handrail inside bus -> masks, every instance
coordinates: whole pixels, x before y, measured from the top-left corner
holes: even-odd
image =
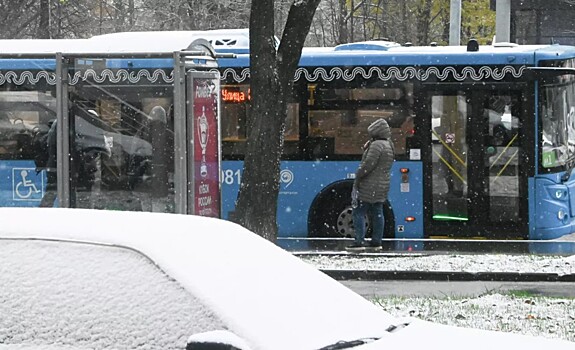
[[[461,159],[461,157],[447,144],[435,130],[431,130],[432,132],[438,139],[441,144],[465,167],[467,167],[467,165],[465,161]]]
[[[512,160],[514,160],[518,153],[519,149],[517,149],[500,170],[496,175],[494,179],[490,182],[490,186],[492,186],[498,180],[501,175],[509,165],[510,164]]]
[[[463,184],[467,185],[467,183],[462,175],[438,152],[434,149],[433,150],[433,151],[438,157],[452,172],[456,177],[460,179]]]
[[[514,136],[509,142],[498,156],[493,162],[490,166],[490,169],[497,163],[502,156],[508,149],[511,146],[518,136],[518,134],[515,134]]]

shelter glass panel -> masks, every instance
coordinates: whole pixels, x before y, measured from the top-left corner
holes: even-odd
[[[157,68],[130,70],[108,68],[105,60],[92,65],[90,60],[77,59],[70,69],[71,83],[69,87],[69,115],[71,136],[70,141],[70,159],[71,207],[139,211],[174,212],[174,142],[173,119],[173,86],[168,68],[164,69]]]
[[[1,70],[0,75],[7,77],[11,75],[12,79],[1,79],[0,90],[0,206],[15,207],[35,207],[55,198],[46,194],[55,190],[56,163],[54,159],[48,159],[48,149],[49,145],[47,135],[56,117],[55,87],[47,82],[54,76],[45,71],[34,69],[32,70]],[[47,187],[48,179],[53,179],[54,187]],[[56,140],[52,139],[54,149]]]

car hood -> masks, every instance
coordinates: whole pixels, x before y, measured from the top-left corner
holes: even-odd
[[[238,225],[223,220],[188,215],[51,208],[0,208],[0,237],[40,238],[88,242],[128,247],[144,254],[192,294],[213,310],[232,331],[247,342],[252,349],[294,350],[318,349],[338,341],[370,337],[382,337],[387,327],[394,323],[395,318],[359,295],[281,248]]]

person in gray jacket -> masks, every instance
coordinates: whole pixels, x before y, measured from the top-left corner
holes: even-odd
[[[384,203],[387,199],[390,186],[390,173],[392,164],[394,160],[394,148],[391,139],[391,130],[385,119],[378,119],[367,128],[370,139],[363,147],[364,151],[361,162],[356,172],[352,197],[356,197],[357,201],[352,201],[353,209],[353,220],[355,232],[355,242],[347,249],[354,250],[364,250],[366,246],[365,239],[365,217],[368,213],[372,227],[372,237],[369,246],[375,249],[381,249],[384,227],[384,216],[383,209]]]

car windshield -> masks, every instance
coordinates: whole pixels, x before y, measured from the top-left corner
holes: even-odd
[[[27,240],[0,240],[0,335],[0,344],[12,344],[41,346],[45,345],[97,349],[184,349],[189,336],[195,333],[226,328],[218,317],[144,256],[130,249],[97,245],[55,241]]]

